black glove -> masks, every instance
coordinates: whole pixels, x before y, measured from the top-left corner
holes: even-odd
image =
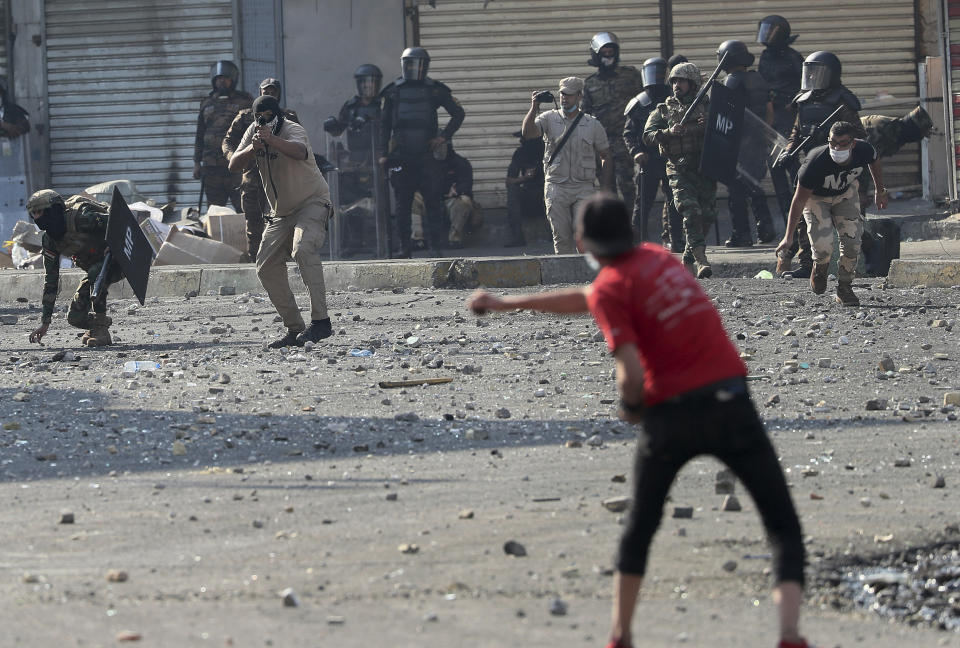
[[[326,119],[323,123],[323,129],[328,133],[335,134],[341,130],[339,122],[336,118],[331,116]]]

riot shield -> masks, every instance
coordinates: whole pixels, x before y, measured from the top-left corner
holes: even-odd
[[[118,188],[114,186],[114,191],[110,208],[107,229],[107,242],[110,249],[109,254],[113,261],[120,265],[132,289],[142,305],[144,304],[150,269],[154,256],[153,250],[146,236],[131,212]]]
[[[779,155],[788,145],[786,138],[769,125],[765,121],[750,110],[745,110],[744,114],[741,143],[736,166],[739,178],[749,184],[756,189],[760,189],[768,170],[776,160]]]
[[[707,177],[721,181],[729,178],[731,170],[736,167],[741,141],[745,108],[743,95],[718,84],[714,84],[711,93],[709,114],[707,120],[700,166],[700,172]]]
[[[27,141],[24,136],[11,139],[5,138],[0,139],[0,243],[12,239],[14,225],[20,220],[28,220],[26,214],[26,201],[28,197],[27,174],[28,163],[27,158]]]
[[[331,201],[335,215],[329,222],[328,235],[331,260],[336,260],[340,258],[342,213],[340,197],[340,171],[338,151],[342,146],[340,137],[333,137],[327,132],[326,137],[326,157],[332,167],[327,173],[326,178],[329,188]]]
[[[328,138],[331,160],[336,166],[335,179],[330,181],[332,194],[337,206],[337,228],[331,231],[331,251],[336,244],[337,258],[348,258],[356,256],[375,256],[383,258],[388,256],[386,248],[386,217],[381,205],[387,204],[382,197],[386,194],[383,190],[382,169],[378,166],[377,121],[368,117],[354,120],[344,137]],[[344,140],[352,148],[344,148]]]

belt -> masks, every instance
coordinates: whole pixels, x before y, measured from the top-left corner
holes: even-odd
[[[737,377],[725,379],[684,392],[663,402],[673,405],[687,403],[691,401],[697,401],[710,400],[718,402],[725,402],[730,400],[735,396],[748,393],[748,391],[745,378]]]

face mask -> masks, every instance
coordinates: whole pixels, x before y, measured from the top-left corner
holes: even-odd
[[[587,252],[583,255],[584,259],[587,264],[594,272],[598,272],[602,266],[596,258],[592,253]]]
[[[275,114],[272,120],[268,121],[262,117],[257,119],[258,125],[263,126],[267,126],[273,133],[278,122],[278,116]]]
[[[66,232],[66,225],[63,213],[63,207],[56,205],[55,206],[45,209],[39,218],[34,219],[35,224],[39,229],[43,230],[53,238],[58,239],[62,237]]]
[[[600,60],[602,65],[606,67],[610,67],[614,65],[615,61],[615,57],[602,57]]]
[[[579,102],[568,108],[564,107],[563,110],[565,113],[570,114],[576,111],[579,107]]]
[[[851,149],[841,150],[836,150],[830,147],[829,152],[830,156],[835,163],[841,164],[845,163],[850,159]]]

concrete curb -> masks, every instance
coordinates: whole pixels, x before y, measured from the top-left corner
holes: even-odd
[[[897,259],[892,262],[887,278],[887,284],[892,287],[905,288],[921,285],[929,287],[947,287],[960,286],[960,262],[953,260],[931,260]]]

